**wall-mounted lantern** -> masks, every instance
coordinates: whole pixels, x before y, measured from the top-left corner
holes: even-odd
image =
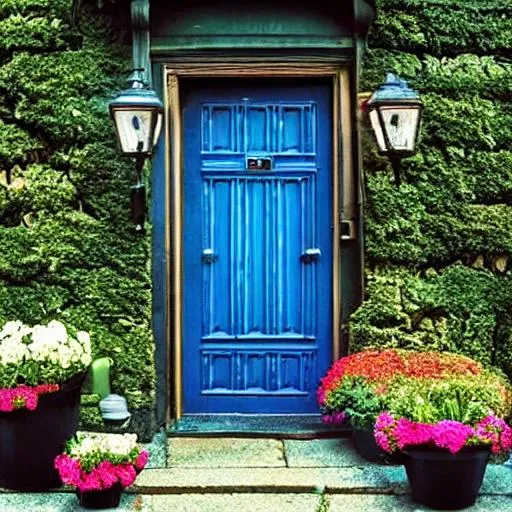
[[[417,91],[409,88],[406,82],[392,74],[388,74],[385,82],[373,93],[366,106],[379,149],[379,153],[389,157],[393,169],[396,183],[400,185],[400,160],[415,153],[418,139],[423,108],[423,104]]]
[[[131,203],[132,217],[138,231],[142,231],[144,226],[145,212],[145,188],[143,182],[142,173],[145,159],[151,157],[159,137],[163,122],[163,104],[154,91],[146,85],[142,69],[136,69],[128,79],[131,86],[122,92],[109,103],[110,114],[114,123],[122,155],[136,158],[136,167],[134,183],[131,192]]]

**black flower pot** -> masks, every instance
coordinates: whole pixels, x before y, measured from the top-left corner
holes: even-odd
[[[390,454],[379,447],[375,440],[372,430],[354,429],[353,432],[353,439],[354,445],[357,451],[365,460],[379,464],[400,465],[404,463],[404,457],[402,453]]]
[[[114,508],[119,506],[122,489],[122,486],[117,482],[113,487],[103,490],[80,492],[82,491],[77,490],[77,495],[80,504],[83,508],[94,509],[99,509]]]
[[[490,454],[490,447],[466,447],[456,454],[452,454],[446,449],[419,447],[406,450],[405,466],[412,494],[412,499],[421,504],[435,509],[450,510],[459,510],[473,505],[476,500],[483,479]]]
[[[0,487],[16,490],[29,491],[42,491],[62,485],[54,465],[54,458],[62,452],[66,441],[76,433],[78,423],[80,391],[85,375],[81,374],[62,385],[57,392],[39,395],[37,408],[33,411],[22,409],[10,412],[0,412]]]

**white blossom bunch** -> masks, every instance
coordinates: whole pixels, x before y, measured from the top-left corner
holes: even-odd
[[[84,331],[77,331],[56,320],[52,320],[46,325],[28,326],[19,321],[8,321],[0,332],[0,388],[9,388],[19,384],[36,385],[46,383],[60,383],[85,370],[92,362],[90,335]]]
[[[69,444],[68,454],[75,458],[82,459],[97,453],[106,454],[117,457],[128,457],[138,448],[137,441],[137,434],[118,434],[81,432],[77,432],[76,439]]]

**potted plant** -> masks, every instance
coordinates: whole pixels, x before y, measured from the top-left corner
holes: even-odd
[[[66,444],[64,452],[56,457],[55,466],[63,483],[75,487],[81,507],[96,509],[118,507],[122,490],[133,484],[137,475],[145,466],[149,457],[149,452],[138,445],[136,434],[107,434],[78,432],[75,437],[69,440]]]
[[[19,490],[42,491],[59,485],[59,478],[53,466],[54,457],[62,451],[65,441],[76,432],[78,421],[80,390],[87,369],[91,362],[91,345],[88,333],[67,328],[60,322],[54,320],[45,325],[28,326],[18,321],[6,322],[0,333],[0,487]]]
[[[402,462],[400,457],[392,458],[377,445],[373,437],[373,428],[377,417],[381,412],[389,409],[389,403],[395,389],[400,389],[404,382],[417,382],[427,378],[441,380],[454,376],[465,376],[470,378],[484,372],[482,365],[467,357],[455,354],[429,351],[424,352],[400,349],[386,349],[382,350],[368,350],[344,357],[335,362],[321,382],[316,395],[325,421],[330,422],[341,420],[348,421],[353,428],[353,437],[356,448],[364,458],[376,462]]]
[[[404,462],[413,500],[431,508],[455,510],[467,507],[474,503],[481,485],[490,454],[507,454],[512,448],[512,430],[503,417],[510,415],[510,391],[505,379],[491,372],[483,371],[474,377],[461,376],[438,379],[398,380],[388,396],[389,411],[382,412],[376,419],[374,433],[377,444],[388,453],[402,452],[405,456]]]

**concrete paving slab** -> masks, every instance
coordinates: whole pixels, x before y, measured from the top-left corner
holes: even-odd
[[[320,495],[304,494],[283,494],[277,495],[257,493],[253,494],[238,494],[218,495],[214,494],[192,495],[188,494],[169,496],[153,496],[153,512],[232,512],[237,510],[241,512],[316,512],[320,501]]]
[[[206,493],[262,492],[277,493],[306,493],[326,490],[333,493],[348,492],[358,492],[403,493],[407,491],[406,475],[403,467],[331,468],[225,468],[220,471],[210,468],[180,468],[144,470],[137,480],[135,490],[141,494]]]
[[[489,464],[486,469],[483,483],[480,490],[480,494],[498,495],[503,494],[508,494],[512,502],[512,468],[507,465],[497,465]]]
[[[78,500],[74,493],[2,493],[0,496],[0,512],[77,512],[81,512],[89,510],[79,506]],[[122,494],[120,506],[116,508],[102,509],[107,511],[126,512],[152,512],[153,508],[151,503],[152,497],[126,493]]]
[[[328,512],[424,512],[434,510],[415,503],[408,496],[360,495],[335,495],[325,497],[329,505]],[[512,500],[508,497],[502,497],[480,496],[474,506],[464,509],[465,512],[512,512]]]
[[[360,456],[353,447],[351,440],[339,438],[337,439],[294,440],[284,440],[284,449],[288,467],[336,467],[367,466],[371,464]]]
[[[167,455],[168,443],[166,433],[163,427],[160,431],[155,434],[151,442],[143,445],[150,452],[150,457],[148,461],[147,468],[161,468],[166,467],[167,463]]]
[[[246,468],[269,467],[285,467],[285,462],[282,442],[275,439],[251,439],[229,438],[189,438],[182,437],[169,439],[169,446],[168,451],[169,455],[168,462],[168,467],[191,468],[219,468],[242,467]]]

